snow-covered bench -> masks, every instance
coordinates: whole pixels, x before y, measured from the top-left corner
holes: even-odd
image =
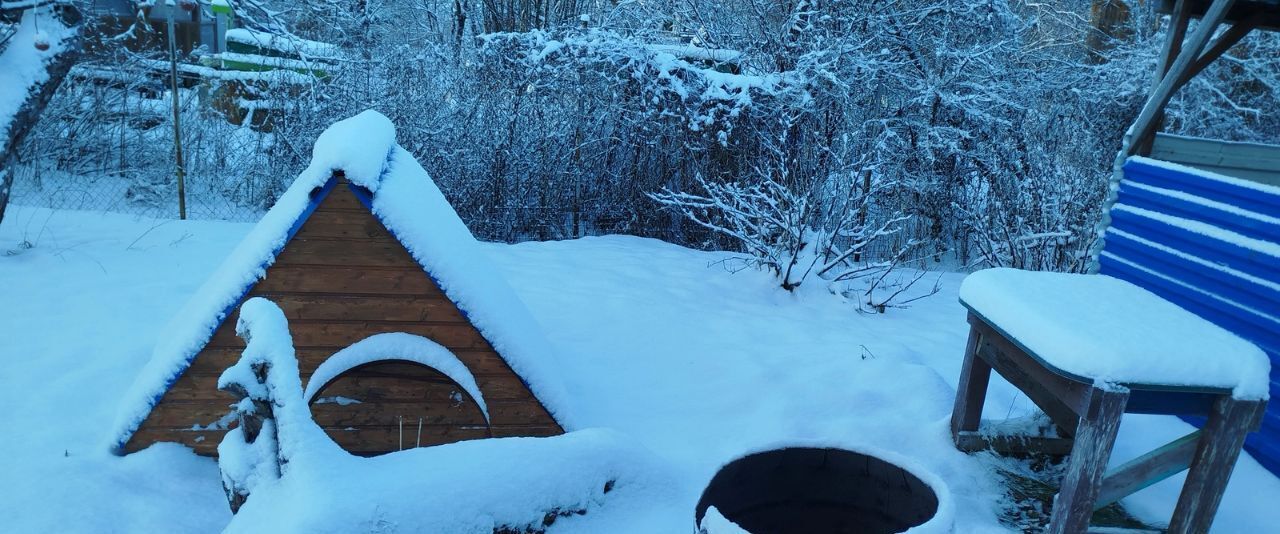
[[[1207,532],[1247,434],[1262,427],[1271,385],[1269,369],[1280,343],[1280,190],[1142,158],[1130,159],[1108,216],[1098,274],[1083,275],[992,269],[970,275],[961,287],[960,300],[968,309],[971,328],[952,420],[952,434],[958,448],[969,451],[993,449],[999,452],[1070,454],[1067,470],[1053,507],[1050,532],[1085,532],[1093,511],[1184,470],[1190,469],[1168,531]],[[1105,473],[1123,412],[1208,417],[1202,429]],[[992,368],[1027,395],[1052,420],[1054,432],[1037,436],[993,435],[978,428]]]

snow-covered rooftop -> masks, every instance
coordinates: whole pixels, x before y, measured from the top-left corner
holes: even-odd
[[[375,111],[367,111],[333,125],[316,140],[311,163],[171,321],[146,366],[124,397],[110,438],[113,450],[127,442],[167,390],[184,371],[248,290],[261,279],[312,206],[311,192],[325,185],[339,169],[350,182],[372,192],[372,211],[463,312],[566,430],[573,428],[572,410],[558,378],[557,358],[539,325],[507,284],[431,178],[411,155],[395,143],[396,132],[390,120]]]

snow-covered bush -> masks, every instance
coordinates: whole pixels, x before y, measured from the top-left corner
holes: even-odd
[[[887,259],[913,240],[929,247],[917,254],[946,261],[945,267],[1012,265],[1038,269],[1079,270],[1122,132],[1141,104],[1163,36],[1161,20],[1147,7],[1132,6],[1106,22],[1091,19],[1090,4],[951,0],[780,2],[773,0],[657,0],[642,2],[509,2],[393,0],[284,3],[274,0],[237,0],[239,20],[250,27],[333,43],[345,58],[322,84],[265,86],[253,98],[271,107],[271,132],[227,126],[218,115],[203,113],[198,90],[183,90],[183,130],[191,211],[198,217],[252,220],[306,163],[309,144],[334,118],[374,106],[400,127],[398,142],[423,162],[475,234],[489,240],[559,239],[606,233],[640,234],[701,248],[740,247],[734,240],[665,209],[646,194],[663,190],[709,196],[699,182],[749,188],[762,182],[756,172],[785,162],[791,176],[825,180],[834,175],[894,185],[878,193],[874,215],[902,214],[912,218],[862,255]],[[170,120],[155,96],[165,90],[153,67],[156,55],[135,42],[129,55],[109,46],[91,51],[86,65],[123,83],[67,83],[19,153],[14,202],[172,216],[177,210]],[[1280,99],[1280,38],[1263,32],[1238,46],[1174,96],[1165,126],[1176,133],[1250,141],[1273,141],[1280,133],[1280,119],[1270,111]],[[833,187],[810,201],[836,204],[849,189]],[[774,178],[797,194],[804,189]]]
[[[768,270],[775,276],[783,289],[793,291],[813,276],[832,283],[832,288],[842,291],[845,286],[839,283],[859,278],[880,276],[898,266],[920,243],[911,240],[885,257],[872,258],[867,255],[877,241],[900,232],[910,216],[887,210],[880,203],[897,184],[864,182],[848,174],[834,174],[819,178],[793,177],[790,170],[782,166],[769,169],[758,169],[753,176],[738,182],[715,182],[699,177],[695,191],[664,190],[649,196],[706,229],[728,238],[747,256],[744,260],[750,265]]]
[[[227,433],[219,445],[219,467],[232,511],[238,510],[256,489],[279,479],[294,456],[312,446],[331,451],[336,448],[314,422],[304,399],[295,353],[286,318],[280,308],[266,298],[254,297],[242,304],[236,326],[236,333],[246,341],[246,347],[237,363],[223,372],[217,386],[241,399],[234,407],[239,425]]]

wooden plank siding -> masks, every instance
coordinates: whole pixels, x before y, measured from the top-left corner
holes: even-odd
[[[423,336],[449,348],[472,373],[489,408],[490,421],[487,426],[477,404],[458,385],[439,372],[417,364],[400,361],[365,366],[345,372],[316,396],[322,398],[339,396],[359,400],[360,404],[312,404],[312,413],[318,423],[339,445],[356,454],[371,454],[399,449],[401,436],[397,417],[403,417],[406,444],[416,444],[418,418],[423,418],[422,444],[431,445],[492,436],[548,436],[564,432],[522,381],[467,318],[345,184],[338,184],[313,212],[246,297],[261,296],[276,302],[288,317],[304,385],[321,363],[343,348],[377,333],[402,332]],[[238,360],[245,344],[234,334],[234,316],[220,325],[183,375],[169,389],[125,447],[125,452],[134,452],[159,441],[175,441],[191,447],[199,454],[213,456],[226,427],[218,424],[235,399],[215,388],[219,374]]]
[[[1254,143],[1232,142],[1159,133],[1155,137],[1150,157],[1225,175],[1254,181],[1273,186],[1280,186],[1280,146]]]

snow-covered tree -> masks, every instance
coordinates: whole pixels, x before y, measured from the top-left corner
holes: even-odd
[[[55,93],[79,55],[79,25],[82,19],[79,10],[70,5],[37,5],[4,13],[7,20],[0,28],[0,72],[5,73],[0,79],[0,221],[3,221],[13,181],[13,169],[17,156],[17,148],[27,137],[38,121],[43,110]]]

